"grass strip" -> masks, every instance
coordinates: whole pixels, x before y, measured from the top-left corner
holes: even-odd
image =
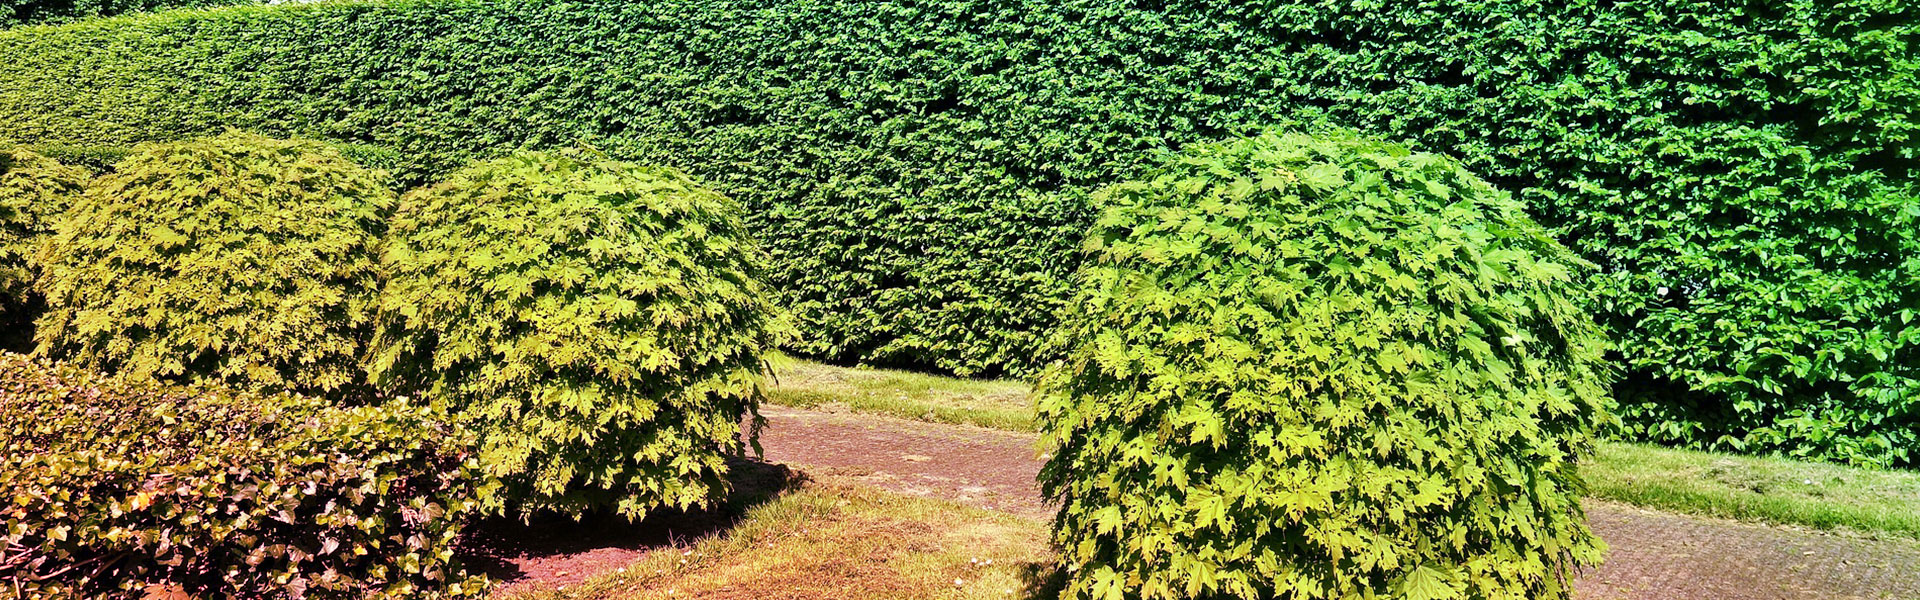
[[[1920,539],[1920,472],[1871,469],[1774,457],[1741,456],[1620,442],[1603,442],[1585,471],[1590,496],[1653,509],[1723,518]],[[1017,381],[965,379],[894,370],[834,366],[783,357],[774,362],[777,383],[768,391],[771,403],[796,408],[874,414],[939,423],[970,425],[1012,431],[1035,431],[1036,423],[1026,384]]]

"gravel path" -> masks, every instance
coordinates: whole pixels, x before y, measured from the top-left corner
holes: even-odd
[[[1586,504],[1592,526],[1613,549],[1605,565],[1584,575],[1575,586],[1584,600],[1920,600],[1920,541],[1862,539],[1850,536],[1662,513],[1591,500]],[[1041,463],[1034,451],[1034,435],[970,427],[934,424],[866,415],[835,414],[767,406],[762,411],[771,424],[761,437],[767,461],[854,478],[903,493],[942,498],[1043,519],[1051,516],[1051,509],[1040,495],[1034,478]]]

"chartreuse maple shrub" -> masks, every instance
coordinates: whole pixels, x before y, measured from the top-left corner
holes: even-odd
[[[484,431],[483,458],[492,472],[505,478],[520,509],[573,512],[610,508],[635,519],[656,507],[702,505],[722,497],[727,487],[725,458],[744,449],[742,420],[756,414],[764,355],[787,330],[763,280],[763,254],[747,234],[738,204],[699,185],[677,170],[599,159],[584,153],[525,152],[468,166],[434,185],[404,195],[381,258],[386,280],[370,372],[384,387],[426,395],[463,414]]]
[[[48,308],[37,322],[39,350],[93,368],[172,380],[209,379],[255,389],[334,394],[355,387],[378,286],[375,249],[396,196],[383,174],[355,165],[329,146],[307,141],[274,139],[238,132],[193,141],[145,145],[87,187],[47,240],[41,286]]]
[[[1526,216],[1520,204],[1445,157],[1361,139],[1275,134],[1191,148],[1140,181],[1107,187],[1097,195],[1104,208],[1084,243],[1089,257],[1057,342],[1063,357],[1042,374],[1035,394],[1046,440],[1057,447],[1041,474],[1046,491],[1062,501],[1055,532],[1070,572],[1066,598],[1275,598],[1538,599],[1568,597],[1569,571],[1599,560],[1603,546],[1584,522],[1578,466],[1608,414],[1602,338],[1574,286],[1583,263]]]
[[[91,175],[83,169],[65,165],[39,154],[21,148],[0,148],[0,318],[26,304],[37,275],[34,246],[41,237],[47,234],[71,199],[81,191]]]
[[[0,352],[0,541],[8,550],[0,559],[0,586],[30,598],[143,598],[148,584],[170,584],[196,598],[406,598],[478,595],[487,582],[466,573],[454,558],[455,542],[470,515],[494,509],[497,485],[484,477],[473,454],[473,437],[427,407],[407,403],[341,408],[327,401],[289,394],[264,395],[202,384],[180,388],[141,378],[113,377]]]

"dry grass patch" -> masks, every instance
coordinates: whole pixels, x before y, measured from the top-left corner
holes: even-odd
[[[752,510],[729,532],[685,546],[659,550],[618,572],[593,579],[575,588],[526,592],[511,597],[516,600],[641,600],[697,598],[705,600],[885,600],[908,599],[977,600],[1035,597],[1053,570],[1043,523],[940,501],[914,498],[830,480],[812,483]]]

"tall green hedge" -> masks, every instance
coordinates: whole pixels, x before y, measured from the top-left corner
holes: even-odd
[[[407,0],[164,13],[0,36],[0,140],[101,147],[243,126],[394,148],[415,182],[472,157],[518,147],[586,143],[617,157],[682,168],[748,205],[805,335],[799,350],[833,359],[922,364],[964,373],[1033,369],[1038,341],[1066,297],[1092,189],[1134,174],[1153,152],[1301,118],[1323,119],[1453,156],[1520,198],[1567,244],[1601,267],[1592,280],[1629,370],[1626,413],[1637,434],[1685,444],[1777,450],[1866,463],[1912,462],[1920,349],[1914,183],[1920,159],[1920,5],[1906,0],[1261,1],[962,0],[896,3],[782,0],[623,2]]]
[[[21,25],[65,23],[84,19],[175,8],[212,7],[256,3],[260,0],[0,0],[0,28]]]

